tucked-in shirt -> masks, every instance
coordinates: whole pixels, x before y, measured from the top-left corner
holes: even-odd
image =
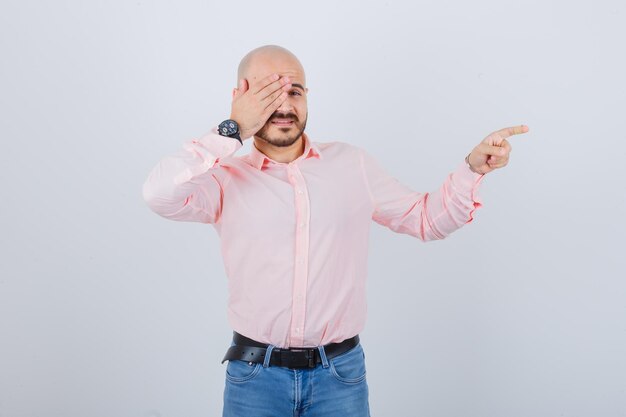
[[[198,222],[212,225],[219,235],[228,288],[227,318],[232,329],[252,339],[279,347],[311,347],[342,341],[359,333],[364,329],[367,314],[366,293],[367,261],[370,229],[373,221],[395,232],[413,236],[424,241],[442,239],[472,220],[474,211],[482,205],[477,190],[484,175],[472,172],[464,161],[449,173],[438,190],[431,192],[415,191],[395,178],[365,148],[344,142],[316,142],[303,133],[304,153],[289,163],[278,162],[261,153],[252,142],[251,152],[241,156],[233,155],[243,146],[237,139],[221,136],[214,128],[202,136],[187,140],[177,152],[161,159],[150,173],[143,186],[143,196],[151,210],[170,220]]]

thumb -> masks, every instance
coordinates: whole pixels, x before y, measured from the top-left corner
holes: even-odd
[[[248,91],[249,88],[248,83],[246,79],[243,79],[239,80],[239,91],[241,95]]]
[[[479,150],[483,155],[490,156],[503,156],[507,153],[504,147],[496,145],[492,145],[484,143],[483,143],[479,145]]]
[[[235,100],[237,99],[244,94],[247,89],[245,86],[246,83],[244,79],[240,79],[238,83],[238,88],[234,89],[233,94],[233,100]],[[245,91],[244,89],[245,87]]]

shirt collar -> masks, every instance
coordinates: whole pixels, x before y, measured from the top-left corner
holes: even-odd
[[[316,143],[313,143],[305,133],[303,133],[302,136],[305,146],[303,154],[294,161],[313,157],[322,158],[320,150]],[[250,155],[250,161],[253,166],[258,169],[261,170],[264,165],[266,161],[275,163],[280,164],[267,156],[257,149],[253,140]]]

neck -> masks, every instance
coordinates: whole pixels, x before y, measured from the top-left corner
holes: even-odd
[[[254,137],[254,145],[257,149],[268,157],[277,162],[284,163],[288,163],[296,159],[303,154],[305,145],[302,134],[299,139],[295,141],[292,145],[281,147],[272,145],[261,139]]]

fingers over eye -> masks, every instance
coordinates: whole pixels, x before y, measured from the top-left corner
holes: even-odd
[[[253,90],[254,94],[257,94],[272,84],[276,82],[280,79],[279,75],[275,73],[274,73],[258,80],[253,83]]]

